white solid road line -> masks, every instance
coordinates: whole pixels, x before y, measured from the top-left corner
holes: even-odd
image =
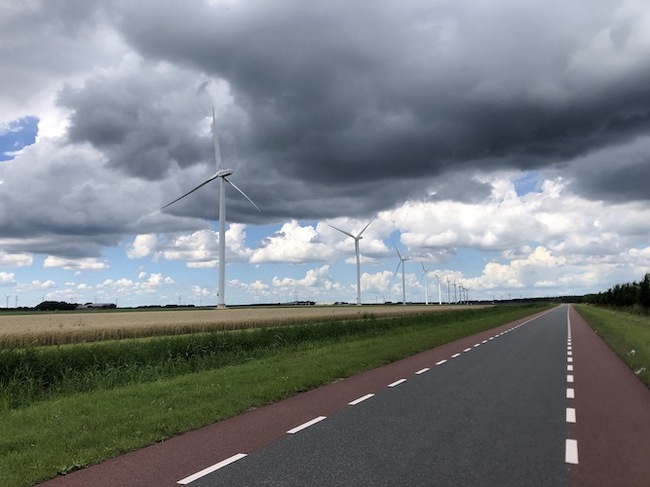
[[[565,459],[566,463],[574,464],[578,464],[578,449],[577,440],[571,439],[566,439],[565,448]]]
[[[403,383],[404,381],[405,383],[407,379],[400,379],[388,385],[387,387],[395,387]]]
[[[226,466],[247,456],[246,454],[240,453],[225,460],[205,469],[200,471],[177,482],[177,483],[182,485],[186,485],[206,475]]]
[[[374,396],[375,395],[371,393],[363,396],[347,404],[352,405],[356,405]]]
[[[426,367],[414,373],[417,375],[420,375],[430,370],[430,368]]]
[[[315,424],[327,418],[323,416],[318,416],[320,417],[315,418],[310,421],[307,422],[288,431],[286,432],[289,434],[294,434]]]

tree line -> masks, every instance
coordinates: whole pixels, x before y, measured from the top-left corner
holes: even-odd
[[[590,303],[607,306],[628,307],[638,306],[650,312],[650,272],[648,272],[641,281],[621,284],[617,284],[605,292],[585,296],[583,300]]]

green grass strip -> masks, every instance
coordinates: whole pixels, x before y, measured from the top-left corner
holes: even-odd
[[[646,385],[650,388],[650,317],[642,315],[588,305],[574,305],[579,313],[609,346],[637,375]]]
[[[529,315],[542,308],[514,307],[488,312],[453,316],[446,324],[433,325],[417,318],[409,319],[401,326],[389,328],[368,337],[352,337],[290,344],[264,356],[238,364],[104,390],[72,394],[34,403],[29,406],[0,413],[0,485],[8,487],[22,487],[146,446],[178,434],[189,431],[318,386],[434,347]]]

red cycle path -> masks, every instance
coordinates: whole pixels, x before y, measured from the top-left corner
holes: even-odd
[[[576,409],[576,423],[570,426],[570,437],[578,441],[579,464],[570,466],[571,486],[589,487],[606,486],[637,487],[650,486],[650,391],[587,324],[575,310],[571,309],[570,316],[572,333],[575,399],[569,400],[570,406]]]

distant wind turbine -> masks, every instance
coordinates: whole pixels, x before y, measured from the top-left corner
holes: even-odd
[[[428,287],[428,283],[427,272],[428,272],[424,265],[422,260],[420,260],[423,271],[424,280],[425,288],[425,304],[429,306]]]
[[[218,308],[225,308],[225,266],[226,262],[225,257],[225,225],[226,221],[225,200],[225,183],[229,184],[243,196],[259,211],[261,211],[259,207],[238,187],[226,177],[232,175],[234,170],[222,168],[222,162],[220,149],[216,131],[216,120],[213,106],[212,108],[212,134],[215,157],[216,171],[212,176],[190,191],[162,207],[161,210],[167,208],[205,185],[218,178],[219,180],[219,270],[218,293]]]
[[[428,295],[427,273],[430,272],[425,267],[422,261],[421,262],[424,273],[425,285],[425,298],[427,306],[429,304]],[[441,293],[441,287],[440,278],[437,274],[433,274],[436,279],[437,279],[438,287],[438,304],[440,305],[442,304]]]
[[[400,260],[394,274],[393,279],[397,273],[401,265],[402,271],[402,281],[403,299],[402,304],[406,305],[405,281],[405,269],[404,262],[412,259],[409,257],[403,257],[400,253],[397,247],[393,241],[393,243],[396,251]]]
[[[357,236],[353,234],[329,224],[328,225],[334,229],[354,239],[355,245],[356,264],[357,276],[357,305],[361,305],[361,298],[360,275],[360,260],[359,245],[359,241],[363,238],[362,235],[374,219],[373,217]]]
[[[439,305],[442,305],[441,290],[441,286],[440,277],[436,274],[433,275],[436,277],[438,284],[438,299]]]

